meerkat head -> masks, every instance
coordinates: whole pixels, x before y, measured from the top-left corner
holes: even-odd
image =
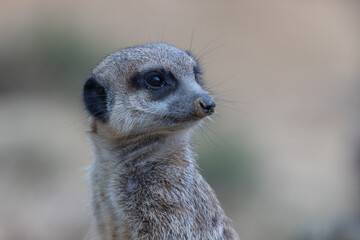
[[[214,113],[215,103],[210,95],[203,88],[200,68],[197,61],[187,52],[170,45],[162,43],[157,43],[123,49],[105,58],[98,66],[94,68],[91,75],[86,81],[84,86],[83,97],[86,107],[90,114],[93,121],[110,130],[117,135],[139,134],[160,131],[175,131],[191,127],[205,117]]]

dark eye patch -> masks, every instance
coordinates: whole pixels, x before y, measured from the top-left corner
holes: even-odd
[[[195,76],[195,79],[198,84],[202,86],[203,85],[202,76],[203,73],[199,65],[198,64],[193,67],[193,71]]]
[[[134,75],[131,79],[131,83],[134,88],[138,90],[145,90],[149,92],[151,96],[152,100],[157,101],[155,100],[160,100],[164,98],[172,93],[177,89],[178,85],[178,81],[172,73],[168,71],[163,68],[159,68],[157,69],[153,69],[142,73],[138,73]],[[155,82],[157,79],[161,79],[162,83],[157,86]]]
[[[193,68],[193,70],[195,77],[196,82],[200,85],[203,86],[203,82],[202,77],[203,73],[201,67],[199,63],[199,60],[189,51],[185,51],[187,54],[195,60],[196,64]]]

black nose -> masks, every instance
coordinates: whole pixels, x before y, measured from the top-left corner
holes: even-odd
[[[214,109],[216,105],[214,101],[209,97],[200,97],[195,100],[195,106],[197,114],[200,117],[202,117],[210,115],[214,113]]]

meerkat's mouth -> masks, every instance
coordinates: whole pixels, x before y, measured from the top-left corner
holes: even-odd
[[[209,115],[201,117],[192,115],[191,116],[183,117],[173,117],[169,116],[162,119],[163,126],[172,130],[176,130],[176,129],[180,130],[188,128],[191,128],[198,124],[208,116]],[[210,116],[212,114],[211,112]]]

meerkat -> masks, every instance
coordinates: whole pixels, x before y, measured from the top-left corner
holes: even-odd
[[[90,116],[90,138],[95,154],[95,160],[92,165],[90,175],[93,198],[92,202],[97,234],[101,240],[136,239],[210,239],[239,239],[230,222],[223,210],[213,190],[199,173],[191,148],[190,140],[194,127],[207,117],[214,113],[215,102],[203,86],[203,81],[198,61],[188,52],[164,43],[156,43],[122,49],[108,56],[95,67],[85,83],[83,93],[83,99]]]

